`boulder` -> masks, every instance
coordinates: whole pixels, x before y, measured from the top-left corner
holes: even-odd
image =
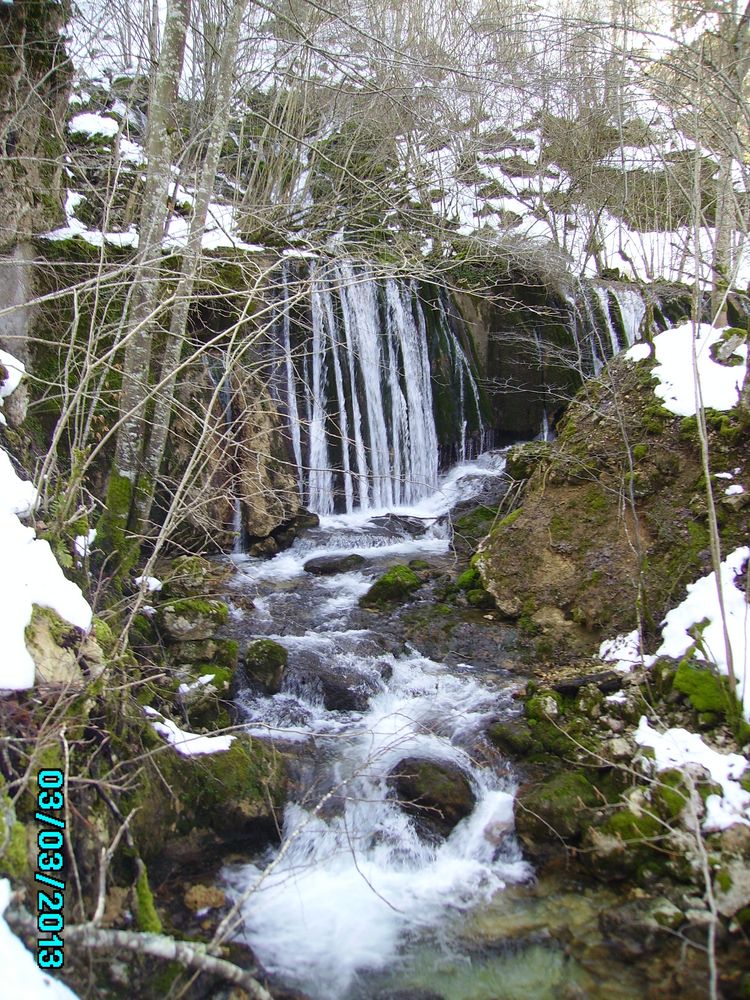
[[[171,601],[159,607],[156,618],[159,629],[168,641],[179,642],[209,639],[213,637],[217,630],[227,623],[229,613],[227,605],[221,601],[195,598],[186,598]]]
[[[250,644],[245,652],[243,668],[246,679],[252,684],[259,684],[267,694],[274,694],[280,691],[288,659],[288,653],[285,647],[270,639],[260,639]]]
[[[590,810],[602,802],[596,790],[583,773],[563,771],[545,782],[522,785],[519,789],[516,802],[516,829],[521,840],[532,854],[543,854],[563,842],[576,842],[589,824]]]
[[[310,701],[321,701],[328,711],[356,711],[361,712],[367,709],[370,697],[380,689],[376,680],[370,676],[352,671],[335,670],[314,657],[299,657],[288,673],[290,689]]]
[[[376,608],[405,601],[413,591],[419,588],[421,584],[419,577],[406,565],[396,565],[380,577],[360,600],[360,605],[364,607]]]
[[[325,556],[308,560],[304,565],[304,570],[313,575],[331,575],[342,573],[351,572],[360,568],[366,563],[365,557],[355,554],[338,556]]]
[[[420,832],[433,839],[441,839],[447,837],[458,823],[472,812],[475,804],[475,795],[465,774],[459,766],[450,762],[412,757],[402,759],[389,773],[387,782],[404,810],[414,817]]]

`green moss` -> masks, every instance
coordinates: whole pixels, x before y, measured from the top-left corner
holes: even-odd
[[[459,575],[456,579],[455,584],[459,589],[466,590],[471,590],[482,587],[482,583],[481,575],[475,566],[471,566]]]
[[[515,522],[521,515],[524,508],[520,507],[513,511],[497,523],[495,530],[507,528],[514,524]]]
[[[651,799],[655,809],[661,818],[669,821],[676,819],[680,816],[689,800],[689,793],[684,774],[678,769],[668,769],[659,773],[657,779],[651,789]]]
[[[379,607],[384,605],[402,602],[408,598],[411,593],[421,585],[420,579],[408,566],[398,565],[393,567],[380,577],[360,600],[360,604],[365,607]]]
[[[107,622],[95,615],[92,624],[92,629],[95,639],[101,647],[105,654],[110,654],[114,647],[116,640],[111,628]]]
[[[659,836],[663,831],[663,827],[656,817],[643,812],[639,815],[628,809],[622,809],[613,813],[607,818],[602,826],[602,831],[618,838],[625,844],[639,844],[645,841],[650,841]]]
[[[685,658],[679,665],[674,681],[674,688],[687,695],[693,707],[700,712],[712,712],[725,713],[729,705],[729,700],[724,681],[707,666],[699,666]]]
[[[26,832],[24,825],[17,820],[13,804],[7,795],[1,793],[0,798],[0,873],[14,879],[21,879],[27,874],[29,867]]]
[[[284,670],[288,661],[288,653],[285,647],[270,639],[260,639],[249,645],[246,651],[244,661],[247,678],[261,684],[269,691],[274,693],[280,690]]]
[[[133,497],[133,485],[130,479],[112,470],[110,476],[105,509],[96,527],[97,533],[97,545],[107,553],[115,556],[118,560],[118,575],[121,580],[134,565],[138,556],[139,548],[138,542],[128,534],[127,530]]]
[[[137,906],[137,921],[139,930],[143,932],[160,934],[163,929],[162,923],[157,913],[145,865],[142,865],[135,886]]]
[[[641,461],[646,458],[649,450],[648,446],[644,443],[639,443],[634,446],[632,450],[632,456],[635,461]]]
[[[471,607],[480,610],[490,610],[495,608],[495,598],[483,588],[479,587],[468,590],[466,594],[467,601]]]
[[[516,820],[517,829],[522,838],[546,841],[556,835],[568,841],[578,839],[590,824],[590,810],[600,804],[600,797],[588,778],[580,771],[563,771],[524,794],[519,793]]]
[[[563,698],[559,693],[548,689],[541,689],[525,700],[524,708],[527,719],[539,721],[545,721],[562,713],[563,705]]]
[[[521,719],[494,723],[489,729],[487,734],[492,743],[502,751],[515,758],[521,757],[531,752],[536,744],[532,731],[528,724]]]
[[[716,873],[714,881],[716,886],[720,889],[722,893],[728,893],[732,887],[732,880],[730,872],[725,867]]]

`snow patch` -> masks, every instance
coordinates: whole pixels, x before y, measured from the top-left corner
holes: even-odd
[[[68,131],[74,134],[85,134],[91,136],[100,136],[114,138],[119,131],[119,123],[111,117],[89,112],[84,112],[73,117],[68,125]]]
[[[143,711],[153,719],[152,724],[156,732],[161,736],[183,756],[193,756],[210,754],[228,750],[235,739],[235,735],[208,736],[192,733],[180,729],[176,724],[148,706]]]

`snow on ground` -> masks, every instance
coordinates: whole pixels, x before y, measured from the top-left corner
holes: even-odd
[[[11,895],[11,885],[7,879],[0,879],[0,967],[2,967],[2,991],[7,998],[17,1000],[77,1000],[77,995],[64,984],[38,968],[34,956],[14,934],[4,919],[4,914],[9,904]]]
[[[231,735],[209,736],[196,734],[180,729],[176,724],[148,706],[144,708],[146,714],[152,718],[152,725],[156,732],[184,756],[204,755],[228,750],[236,736]]]
[[[2,639],[2,654],[0,658],[0,690],[22,690],[34,685],[35,665],[25,645],[25,628],[31,621],[33,605],[50,608],[70,623],[84,630],[90,629],[92,613],[78,586],[66,579],[47,541],[38,539],[33,528],[24,525],[19,518],[29,515],[36,500],[36,491],[31,482],[21,479],[16,473],[6,452],[0,447],[0,590],[0,635]],[[8,380],[0,385],[0,394],[6,395]],[[21,364],[5,354],[17,367]]]
[[[723,754],[709,747],[700,736],[681,728],[674,728],[661,733],[651,727],[647,718],[642,716],[635,734],[636,743],[654,750],[656,772],[676,767],[683,769],[693,765],[700,765],[708,771],[712,780],[721,786],[723,795],[710,794],[706,801],[706,815],[703,825],[705,831],[722,830],[735,823],[750,825],[750,792],[745,791],[739,783],[740,778],[749,765],[745,757],[737,753]]]
[[[697,642],[689,633],[695,624],[699,626],[700,635],[694,655],[696,659],[712,661],[723,675],[728,675],[727,653],[718,599],[716,574],[712,572],[687,587],[688,595],[683,602],[667,614],[662,627],[662,644],[656,652],[656,656],[666,656],[679,659]],[[742,704],[746,718],[750,721],[750,610],[743,591],[735,585],[735,578],[750,555],[750,547],[744,546],[734,550],[721,564],[721,578],[727,630],[730,642],[738,697]]]
[[[742,364],[731,366],[718,364],[711,358],[710,348],[719,342],[723,331],[706,324],[700,324],[694,329],[693,324],[687,323],[657,335],[654,339],[655,356],[658,363],[652,373],[659,381],[654,390],[665,408],[676,415],[685,416],[695,415],[697,409],[692,354],[692,343],[694,339],[698,374],[703,405],[716,410],[727,411],[737,404],[747,365],[747,344],[740,345],[733,353],[743,359]],[[647,345],[635,345],[625,356],[632,361],[643,360],[649,354]]]
[[[114,138],[119,131],[119,124],[114,118],[96,113],[83,112],[73,117],[68,124],[68,130],[73,134],[81,134]]]

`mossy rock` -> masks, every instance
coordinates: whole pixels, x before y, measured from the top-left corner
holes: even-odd
[[[519,481],[528,479],[539,465],[543,461],[549,458],[551,451],[551,444],[547,442],[536,441],[514,446],[509,449],[506,459],[506,473],[513,479]]]
[[[617,879],[637,877],[646,871],[651,874],[666,874],[672,870],[670,856],[662,847],[662,842],[669,831],[666,823],[662,822],[653,805],[647,809],[621,808],[612,813],[596,828],[590,828],[585,838],[583,858],[592,870],[603,877]]]
[[[184,756],[162,743],[153,763],[147,765],[137,791],[127,804],[129,809],[138,807],[132,826],[139,853],[147,861],[175,848],[174,838],[190,837],[202,830],[220,843],[241,845],[246,848],[278,839],[278,819],[285,798],[287,781],[283,759],[273,747],[245,734],[235,737],[228,750],[204,755]]]
[[[203,640],[179,642],[172,645],[167,652],[170,663],[181,664],[202,663],[225,667],[230,671],[236,669],[239,658],[239,645],[236,640],[224,640],[212,638]]]
[[[274,694],[280,691],[285,669],[288,661],[288,653],[285,647],[270,639],[260,639],[250,644],[245,652],[243,669],[246,678],[252,684],[260,684],[267,693]]]
[[[684,773],[675,767],[658,772],[650,791],[650,796],[653,807],[662,819],[669,821],[675,820],[681,815],[690,799],[690,790]]]
[[[499,721],[492,724],[487,731],[487,735],[493,745],[513,759],[519,759],[532,752],[537,745],[534,735],[530,726],[523,719],[513,719],[505,721]]]
[[[393,567],[380,577],[360,600],[360,605],[369,608],[376,608],[391,604],[395,604],[403,602],[417,589],[421,586],[420,578],[408,566],[401,564]]]
[[[546,721],[557,718],[562,714],[564,702],[562,696],[557,692],[547,689],[540,689],[527,698],[524,704],[524,708],[527,719],[539,721]]]
[[[700,712],[726,713],[729,706],[729,696],[725,686],[725,681],[706,665],[698,665],[694,661],[684,660],[679,664],[673,683],[675,689],[687,695],[693,708]]]
[[[170,566],[163,585],[163,595],[171,599],[188,597],[204,594],[208,588],[208,582],[215,571],[213,564],[198,555],[184,555],[174,559]]]
[[[470,566],[457,577],[455,582],[455,586],[462,590],[468,591],[482,588],[482,581],[480,573],[476,567]]]
[[[495,608],[495,601],[493,596],[487,591],[482,588],[473,588],[467,591],[466,596],[467,601],[470,606],[478,610],[491,610]]]
[[[520,838],[533,853],[544,853],[555,846],[554,842],[558,837],[567,843],[578,841],[590,824],[591,810],[601,803],[602,799],[593,785],[582,771],[564,771],[540,784],[524,786],[518,792],[516,810],[516,828]]]
[[[470,814],[475,804],[475,797],[467,778],[463,771],[454,763],[409,757],[402,760],[388,775],[387,782],[395,793],[402,809],[414,817],[420,831],[431,839],[447,837],[459,821]]]
[[[201,640],[210,638],[228,621],[229,613],[227,605],[221,601],[197,598],[186,598],[171,601],[159,607],[156,618],[159,629],[170,642],[183,642],[189,640]]]
[[[6,794],[0,794],[0,874],[13,879],[21,879],[29,872],[29,862],[26,829],[16,818],[15,810],[12,802]]]

